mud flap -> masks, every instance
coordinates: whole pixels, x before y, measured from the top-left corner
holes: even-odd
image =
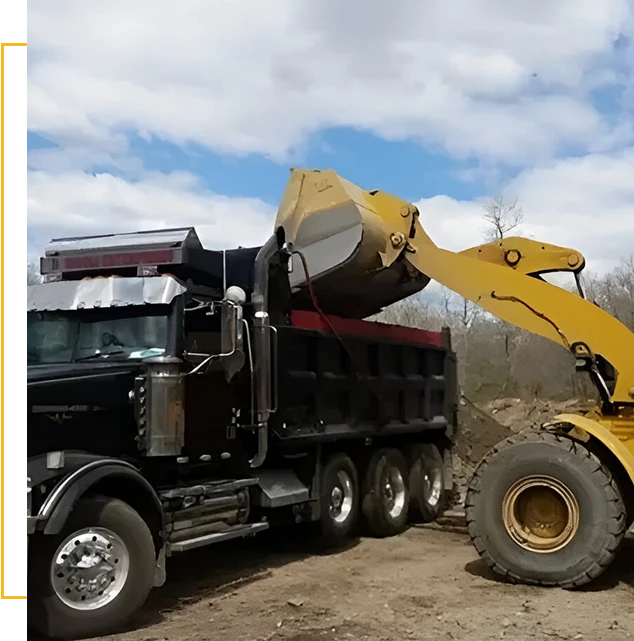
[[[158,555],[156,564],[155,568],[154,579],[153,587],[162,587],[166,581],[166,547],[164,543]]]
[[[444,490],[449,493],[453,492],[454,486],[454,480],[453,473],[454,469],[453,464],[453,453],[451,448],[447,446],[443,451],[444,479]]]

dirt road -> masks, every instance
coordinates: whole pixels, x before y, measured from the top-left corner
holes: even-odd
[[[111,641],[364,641],[448,640],[483,641],[490,639],[620,641],[634,638],[634,541],[629,540],[613,569],[592,587],[575,593],[498,583],[477,558],[466,534],[414,527],[401,536],[385,540],[363,539],[334,555],[315,554],[315,543],[295,530],[267,534],[258,539],[193,552],[170,561],[168,584],[154,593],[144,611],[131,623],[127,632],[101,639]]]

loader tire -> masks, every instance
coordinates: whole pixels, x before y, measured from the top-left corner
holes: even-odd
[[[127,504],[117,499],[105,497],[92,497],[78,501],[62,532],[55,536],[39,536],[30,541],[29,564],[28,624],[31,629],[44,637],[56,639],[80,639],[107,634],[116,630],[143,605],[153,585],[156,560],[154,543],[149,528],[139,514]]]
[[[592,581],[604,572],[617,554],[626,530],[626,510],[620,489],[606,465],[580,443],[545,431],[515,435],[500,443],[487,454],[477,467],[468,489],[466,500],[466,516],[470,537],[479,554],[494,572],[510,582],[572,589]]]

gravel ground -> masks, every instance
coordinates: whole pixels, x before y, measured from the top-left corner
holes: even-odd
[[[457,640],[484,641],[489,639],[620,641],[634,638],[634,540],[628,540],[612,569],[592,586],[576,592],[502,584],[496,580],[478,558],[467,536],[462,532],[413,527],[401,536],[388,539],[361,539],[335,554],[318,554],[314,542],[298,528],[265,534],[253,540],[225,544],[173,558],[168,567],[169,583],[154,592],[145,608],[122,634],[105,637],[100,641],[353,641]]]

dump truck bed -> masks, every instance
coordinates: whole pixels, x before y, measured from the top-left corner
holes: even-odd
[[[379,435],[383,436],[436,430],[439,436],[452,436],[456,403],[456,381],[455,358],[450,346],[448,332],[435,332],[333,316],[324,317],[314,311],[292,311],[290,325],[278,327],[278,411],[271,420],[271,426],[282,439],[290,441],[309,440],[330,441],[345,438]]]

